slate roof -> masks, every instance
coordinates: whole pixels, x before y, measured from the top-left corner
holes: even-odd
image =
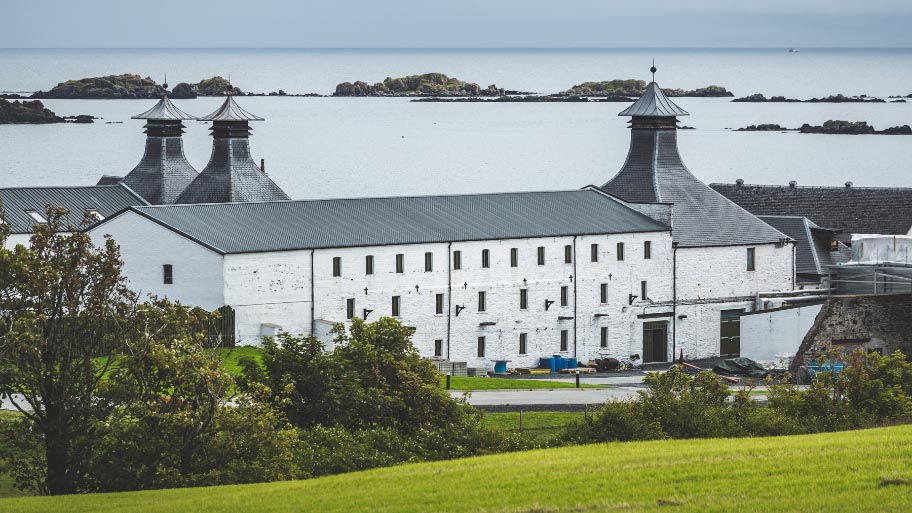
[[[668,231],[669,227],[633,210],[595,188],[569,191],[440,196],[374,198],[135,207],[131,210],[222,254],[344,247],[350,247],[597,234]],[[97,227],[103,231],[104,222]]]
[[[602,186],[603,190],[630,202],[641,203],[673,203],[672,211],[673,239],[682,247],[726,246],[760,244],[778,242],[786,236],[701,182],[684,165],[677,148],[677,132],[674,128],[658,129],[632,128],[631,133],[631,142],[627,160],[618,174]]]
[[[150,109],[140,114],[132,116],[131,119],[141,119],[163,121],[169,121],[192,120],[197,118],[186,113],[174,105],[166,95],[162,95],[162,98]]]
[[[690,114],[678,106],[668,98],[657,84],[654,81],[649,84],[640,98],[629,107],[618,114],[620,116],[657,117],[668,117],[687,116]]]
[[[186,187],[173,203],[219,203],[288,200],[288,195],[264,173],[260,169],[250,156],[249,141],[245,138],[213,138],[213,148],[209,163]]]
[[[106,218],[132,206],[148,205],[140,196],[124,185],[107,186],[0,188],[0,197],[7,222],[14,234],[27,234],[33,232],[33,227],[36,222],[26,211],[36,211],[44,217],[48,205],[63,207],[72,213],[62,219],[65,226],[80,226],[87,209],[95,210]]]
[[[829,241],[839,230],[824,228],[817,225],[812,221],[803,216],[757,216],[763,221],[797,241],[796,254],[796,273],[800,275],[822,275],[827,274],[826,266],[836,265],[847,260],[849,255],[849,250],[845,245],[839,244],[839,250],[833,252],[830,248]]]
[[[862,187],[822,187],[734,184],[713,183],[711,187],[756,215],[800,215],[808,218],[819,225],[839,230],[848,234],[880,234],[891,235],[908,234],[912,228],[912,188]]]
[[[183,149],[183,142],[181,136],[171,137],[160,137],[149,135],[146,140],[145,151],[140,162],[122,179],[122,183],[133,189],[151,204],[168,204],[175,203],[180,195],[199,174],[186,158]]]
[[[257,116],[242,108],[234,101],[233,96],[229,95],[217,110],[205,116],[196,118],[201,121],[263,121],[264,118]]]

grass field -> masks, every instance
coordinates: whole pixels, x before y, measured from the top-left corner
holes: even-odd
[[[503,431],[508,431],[521,434],[529,439],[541,441],[547,441],[555,437],[565,425],[582,416],[583,412],[524,412],[522,416],[522,429],[520,429],[520,415],[517,411],[508,413],[484,413],[484,422],[486,426]]]
[[[602,511],[779,513],[784,512],[823,511],[828,513],[905,512],[912,510],[912,425],[868,430],[778,438],[689,440],[604,444],[506,454],[444,462],[415,464],[294,482],[67,497],[2,499],[0,510],[9,513],[39,512],[196,513],[225,511],[259,513],[296,511],[335,512],[485,512],[542,513]]]
[[[478,390],[501,390],[505,389],[516,390],[533,390],[544,389],[575,388],[575,381],[571,380],[565,381],[552,381],[537,379],[514,379],[479,377],[467,377],[451,376],[451,390],[463,390],[467,391]],[[608,386],[602,385],[580,384],[584,388],[608,388]],[[445,387],[445,376],[441,376],[441,386]]]

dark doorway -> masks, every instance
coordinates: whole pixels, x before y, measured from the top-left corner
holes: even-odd
[[[725,310],[721,311],[720,329],[720,356],[736,356],[740,355],[740,316],[743,312],[742,308],[737,310]]]
[[[667,348],[668,331],[667,326],[667,322],[648,322],[643,324],[643,363],[660,362],[664,362],[668,361]]]

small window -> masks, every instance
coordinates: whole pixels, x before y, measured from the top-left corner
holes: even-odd
[[[600,285],[600,303],[603,304],[607,304],[608,302],[608,284],[604,283]]]
[[[41,214],[36,211],[32,210],[26,210],[25,212],[36,222],[41,224],[45,224],[48,222],[47,221]]]
[[[396,254],[395,259],[395,272],[398,273],[404,273],[404,254]]]
[[[432,272],[433,270],[433,253],[431,252],[426,252],[425,255],[425,272]]]
[[[481,261],[481,267],[484,268],[488,268],[490,267],[490,263],[489,256],[490,254],[488,249],[484,249],[482,250]]]
[[[601,327],[600,330],[600,347],[602,348],[606,348],[608,344],[607,345],[608,339],[608,327]]]
[[[477,355],[480,359],[481,358],[485,357],[485,338],[484,336],[480,336],[477,340]]]
[[[568,330],[561,330],[560,335],[560,351],[564,352],[568,351],[569,341],[569,334]]]
[[[834,239],[830,240],[830,246],[829,244],[830,251],[838,251],[839,249],[839,244],[838,240]]]
[[[538,247],[537,250],[537,261],[538,265],[542,266],[545,265],[545,247]]]
[[[511,267],[518,267],[518,248],[511,248],[510,253],[510,263]]]
[[[365,258],[365,272],[368,276],[374,274],[374,255],[367,255]]]
[[[525,310],[528,308],[528,289],[520,289],[520,309]]]
[[[642,282],[641,280],[641,300],[646,301],[648,298],[648,294],[647,281],[643,280]]]
[[[442,357],[443,355],[443,340],[441,339],[436,339],[434,342],[434,355],[437,357]]]
[[[523,355],[527,354],[527,333],[519,333],[519,355]]]
[[[478,291],[478,312],[485,312],[486,310],[486,292],[482,291]]]
[[[340,277],[341,275],[341,257],[333,257],[332,266],[333,264],[333,276],[336,277]]]
[[[346,311],[347,309],[346,318],[350,320],[354,318],[355,314],[355,298],[348,298],[346,301]]]
[[[163,284],[173,284],[173,268],[172,264],[163,264]]]
[[[644,259],[651,259],[651,241],[644,241]]]
[[[393,317],[400,317],[400,304],[401,296],[392,296],[392,309],[391,307]]]
[[[560,302],[561,306],[568,306],[569,302],[569,286],[562,286],[560,290]]]
[[[565,263],[572,263],[572,246],[570,245],[565,245],[564,247],[564,251]]]
[[[96,221],[99,221],[104,220],[104,216],[100,214],[99,210],[93,209],[86,209],[85,212],[85,216]]]
[[[435,314],[443,314],[444,308],[444,294],[436,294],[435,303]]]
[[[747,248],[747,271],[755,271],[755,248]]]
[[[457,250],[453,252],[453,270],[457,270],[461,269],[461,251]]]
[[[624,259],[624,243],[622,242],[618,242],[617,245],[617,260],[619,261],[623,261]]]
[[[591,261],[594,262],[598,262],[599,258],[598,250],[599,250],[598,244],[591,244]]]

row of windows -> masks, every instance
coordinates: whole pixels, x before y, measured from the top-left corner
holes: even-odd
[[[478,295],[477,312],[487,312],[487,295],[486,291],[479,291]],[[392,296],[391,313],[393,317],[400,317],[401,296]],[[528,289],[519,289],[519,306],[522,311],[528,309]],[[435,314],[444,314],[444,294],[439,293],[435,295]],[[560,289],[560,305],[565,307],[569,305],[569,286],[562,286]],[[355,317],[355,299],[350,297],[347,301],[347,318],[351,319]],[[608,303],[608,284],[600,284],[600,303],[604,304]],[[647,298],[647,281],[641,281],[641,298]],[[165,283],[171,283],[170,278],[170,266],[166,266],[166,279]],[[546,304],[545,309],[547,310],[550,304],[546,299]]]
[[[528,333],[519,333],[518,340],[518,354],[523,355],[528,354]],[[560,351],[565,352],[569,350],[569,330],[560,330]],[[482,358],[486,356],[486,336],[479,336],[477,340],[477,356]],[[606,349],[608,340],[608,327],[600,327],[600,347]],[[443,357],[443,339],[436,339],[434,342],[434,355],[438,357]]]
[[[459,249],[453,252],[453,270],[462,270],[462,253]],[[433,272],[433,252],[426,252],[424,256],[424,266],[425,272]],[[404,273],[404,254],[395,254],[395,273]],[[369,275],[374,274],[374,255],[366,255],[365,260],[365,273]],[[510,266],[516,268],[519,264],[519,248],[510,248]],[[481,268],[490,268],[490,249],[483,249],[481,255]],[[572,245],[565,245],[564,250],[564,262],[568,264],[573,263],[573,249]],[[341,276],[341,257],[333,257],[333,276],[337,277]],[[541,266],[545,265],[545,247],[541,246],[537,248],[537,264]],[[591,244],[591,262],[599,262],[599,244]],[[624,261],[624,242],[618,242],[616,252],[617,260]],[[644,259],[651,259],[651,241],[644,241]]]

